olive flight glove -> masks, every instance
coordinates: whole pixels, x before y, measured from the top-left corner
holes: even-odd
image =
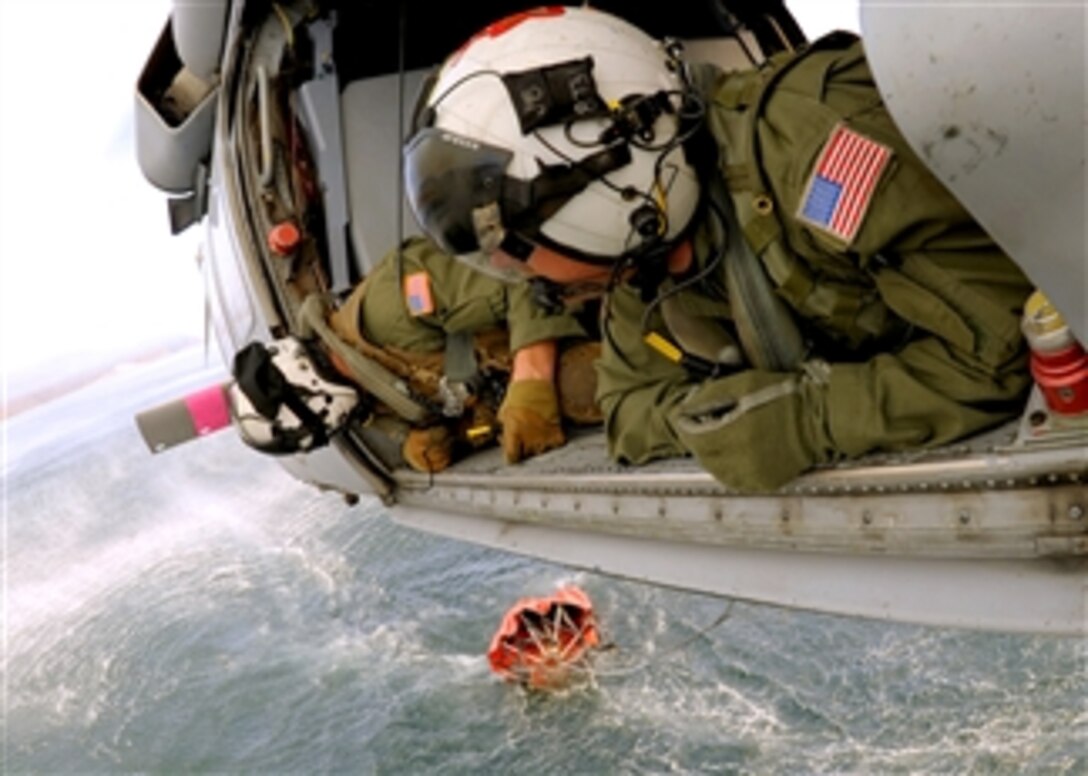
[[[672,412],[670,422],[684,446],[694,454],[706,470],[727,486],[743,492],[772,491],[785,484],[812,466],[832,459],[834,451],[825,421],[827,364],[812,362],[799,375],[752,370],[704,382],[697,386]]]

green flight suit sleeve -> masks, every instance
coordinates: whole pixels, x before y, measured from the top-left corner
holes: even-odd
[[[393,346],[416,352],[431,352],[444,350],[446,333],[471,332],[502,325],[506,311],[506,291],[500,282],[470,269],[443,253],[429,241],[421,238],[409,238],[402,247],[399,268],[396,249],[386,254],[368,277],[362,319],[365,335],[378,346]],[[410,313],[405,298],[403,279],[422,272],[432,311],[415,316]]]
[[[914,328],[906,343],[874,356],[832,363],[819,379],[753,374],[742,378],[753,391],[745,402],[742,382],[728,377],[704,389],[672,417],[675,431],[721,481],[747,491],[777,488],[812,465],[878,451],[898,451],[949,443],[1017,415],[1031,381],[1019,324],[1022,306],[1032,287],[1023,274],[923,164],[895,127],[874,86],[859,43],[846,50],[815,53],[808,68],[786,76],[769,101],[759,129],[763,165],[785,233],[787,246],[806,264],[821,271],[857,277],[870,284],[889,309]],[[816,160],[833,127],[839,123],[890,148],[892,159],[877,184],[860,229],[848,246],[796,217]],[[813,71],[827,74],[812,97]],[[704,410],[716,403],[721,417]],[[692,419],[699,416],[713,419],[701,424]]]
[[[512,351],[542,340],[584,336],[584,330],[574,317],[566,314],[548,315],[533,301],[527,286],[510,286],[472,269],[442,252],[431,242],[422,238],[410,238],[402,247],[400,268],[397,261],[397,251],[390,251],[368,276],[362,318],[364,331],[369,340],[380,346],[393,346],[416,352],[434,352],[444,349],[446,335],[461,332],[476,332],[505,325],[509,327]],[[429,291],[431,311],[415,316],[410,313],[402,284],[403,279],[419,273],[426,277],[421,281]]]
[[[573,315],[566,312],[551,313],[545,310],[533,299],[531,287],[526,283],[515,285],[506,285],[507,323],[509,330],[511,351],[516,351],[526,346],[548,340],[558,340],[568,338],[586,338],[587,334],[583,327]]]
[[[636,290],[624,285],[613,290],[607,302],[602,319],[602,355],[597,364],[598,386],[597,398],[605,417],[605,429],[611,457],[623,463],[640,464],[655,459],[689,454],[669,423],[669,415],[695,382],[683,367],[651,349],[643,341],[641,322],[645,308]],[[658,314],[649,322],[656,332],[664,329]]]
[[[894,266],[876,270],[875,282],[887,306],[915,327],[916,335],[903,349],[875,357],[861,364],[834,364],[827,394],[827,417],[836,449],[851,457],[875,449],[892,450],[946,443],[1006,420],[1022,409],[1023,398],[1031,382],[1019,327],[1022,305],[1032,288],[1017,267],[978,231],[975,240],[967,240],[968,224],[928,241],[924,249],[893,240],[884,250],[896,253]],[[892,180],[889,192],[901,183]]]
[[[613,456],[634,463],[689,451],[723,483],[744,491],[773,490],[815,464],[877,451],[895,451],[950,442],[1015,416],[1031,383],[1018,321],[1031,284],[918,159],[892,124],[857,50],[812,55],[826,76],[812,98],[788,76],[769,101],[760,132],[764,167],[789,248],[806,264],[830,275],[857,278],[913,329],[909,337],[882,353],[826,365],[813,362],[799,375],[751,371],[699,382],[643,344],[639,324],[643,307],[632,291],[617,292],[599,375],[599,393]],[[813,164],[832,127],[839,122],[890,147],[894,156],[878,183],[862,227],[848,246],[795,219]]]
[[[829,75],[821,95],[825,115],[797,130],[789,121],[789,101],[798,99],[788,75],[769,103],[761,136],[767,139],[768,177],[782,213],[796,214],[813,164],[832,122],[844,121],[854,130],[891,148],[892,160],[879,182],[861,227],[851,244],[845,247],[799,219],[784,218],[789,242],[802,258],[814,263],[828,255],[868,272],[883,302],[916,330],[908,345],[858,364],[834,364],[826,394],[826,415],[835,449],[845,455],[946,443],[999,422],[1017,412],[1030,381],[1019,323],[1024,302],[1031,291],[1031,283],[925,166],[895,127],[874,86],[859,42],[843,53],[822,53]],[[822,122],[824,134],[811,134],[813,125]]]

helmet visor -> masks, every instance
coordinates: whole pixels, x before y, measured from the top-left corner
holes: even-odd
[[[501,196],[505,171],[513,156],[509,151],[440,129],[425,128],[412,137],[404,149],[404,172],[407,198],[417,220],[424,231],[443,251],[456,256],[480,252],[480,237],[479,211],[490,208],[496,213]]]

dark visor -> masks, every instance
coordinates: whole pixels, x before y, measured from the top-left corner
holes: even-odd
[[[455,255],[472,253],[480,249],[473,220],[473,210],[501,201],[505,170],[514,155],[509,151],[482,143],[441,129],[425,128],[416,133],[404,148],[404,171],[407,197],[414,213],[424,231],[446,252]]]

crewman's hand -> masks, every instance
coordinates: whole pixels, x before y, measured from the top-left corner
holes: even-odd
[[[402,447],[402,457],[414,470],[426,473],[437,473],[449,467],[452,462],[453,437],[448,428],[442,425],[410,430]]]
[[[557,394],[552,380],[528,379],[511,382],[498,414],[502,429],[501,441],[506,461],[511,464],[564,445],[566,440],[560,421]]]
[[[735,489],[748,492],[775,490],[814,465],[832,459],[834,453],[825,424],[825,379],[810,373],[792,374],[748,370],[728,377],[709,380],[697,387],[672,412],[670,420],[681,441],[718,480]]]

